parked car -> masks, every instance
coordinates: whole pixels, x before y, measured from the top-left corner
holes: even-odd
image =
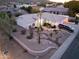
[[[78,20],[74,20],[70,19],[67,21],[72,22],[76,24],[78,24],[79,23]]]
[[[69,32],[73,33],[75,31],[73,29],[68,26],[61,24],[60,24],[57,26],[61,29],[67,30]]]

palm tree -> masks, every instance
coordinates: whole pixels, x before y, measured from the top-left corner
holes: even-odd
[[[41,38],[40,38],[40,33],[42,29],[42,26],[41,26],[41,16],[42,16],[41,10],[40,10],[40,13],[37,15],[40,18],[38,19],[40,23],[38,24],[37,33],[38,33],[38,43],[40,44],[41,43],[41,40],[40,40]],[[39,20],[40,19],[40,20]]]
[[[41,42],[40,38],[41,40],[40,36],[40,33],[42,29],[41,22],[41,16],[42,14],[40,10],[40,14],[39,12],[37,15],[38,18],[32,18],[39,23],[37,23],[37,28],[38,40],[39,45]]]

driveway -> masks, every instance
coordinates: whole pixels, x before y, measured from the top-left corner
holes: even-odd
[[[61,59],[79,59],[79,33],[76,38],[74,40],[70,46],[64,54]]]

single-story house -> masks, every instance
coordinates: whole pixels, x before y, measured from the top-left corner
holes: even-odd
[[[43,12],[48,12],[56,14],[62,14],[63,15],[68,14],[68,10],[70,10],[68,8],[60,7],[47,7],[43,9]]]

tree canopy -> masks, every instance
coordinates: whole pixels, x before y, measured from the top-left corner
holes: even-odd
[[[39,8],[35,7],[37,8],[34,8],[30,6],[29,7],[25,8],[27,7],[22,7],[20,8],[28,12],[29,13],[38,13],[39,12]]]
[[[16,23],[15,25],[16,22],[14,18],[15,17],[9,17],[7,13],[1,12],[0,15],[0,27],[6,34],[10,34],[11,31],[12,33],[12,31],[15,27]]]
[[[64,7],[69,8],[69,15],[71,16],[75,16],[76,13],[79,13],[79,1],[72,1],[64,3]]]

